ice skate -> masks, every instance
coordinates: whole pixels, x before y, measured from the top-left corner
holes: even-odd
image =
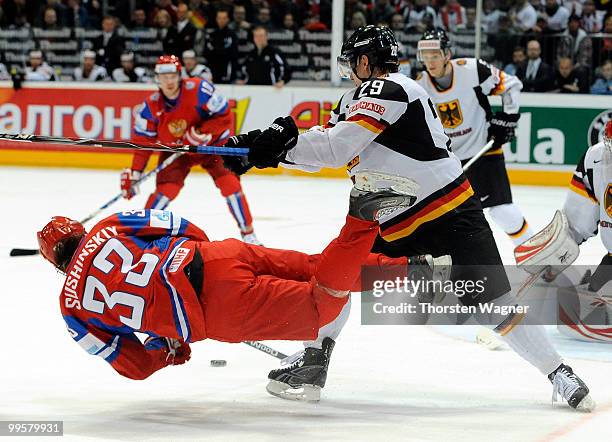
[[[450,277],[452,266],[452,260],[450,255],[444,255],[434,258],[431,254],[419,255],[408,257],[409,278],[416,281],[420,279],[426,281],[428,280],[446,282]],[[420,303],[438,303],[442,301],[445,295],[443,291],[437,290],[430,291],[422,291],[417,294]]]
[[[350,194],[349,215],[362,219],[376,221],[383,217],[388,216],[400,210],[410,207],[416,200],[416,193],[418,186],[415,182],[407,178],[378,172],[368,171],[360,171],[355,176],[355,184]]]
[[[320,394],[321,390],[325,385],[330,358],[335,342],[335,341],[328,337],[323,340],[322,349],[310,348],[306,348],[296,361],[288,367],[271,371],[268,376],[269,382],[266,388],[269,393],[280,398],[297,401],[316,402],[320,400]]]
[[[258,239],[254,232],[250,232],[252,233],[241,233],[242,239],[243,242],[247,244],[256,245],[263,245]]]
[[[566,400],[571,407],[579,411],[589,412],[593,411],[596,405],[594,400],[590,396],[588,386],[573,372],[572,368],[562,363],[555,371],[547,376],[553,385],[553,391],[552,402],[557,402],[559,394],[562,398]]]

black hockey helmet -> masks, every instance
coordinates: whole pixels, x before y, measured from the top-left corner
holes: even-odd
[[[376,67],[383,68],[391,72],[396,72],[399,66],[398,51],[398,43],[392,31],[387,27],[370,25],[361,27],[354,32],[344,43],[341,50],[341,55],[337,58],[339,74],[343,78],[350,78],[350,74],[354,71],[358,60],[361,55],[366,55],[371,66]]]
[[[426,50],[441,50],[445,56],[450,49],[452,45],[448,36],[444,30],[440,29],[429,29],[424,32],[417,45],[417,59],[422,62],[421,51]]]

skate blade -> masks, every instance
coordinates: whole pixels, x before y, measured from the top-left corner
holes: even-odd
[[[596,407],[596,402],[591,398],[590,394],[587,394],[577,406],[575,410],[588,413],[593,412]]]
[[[293,388],[288,384],[273,380],[270,380],[266,388],[267,392],[274,396],[288,400],[310,402],[318,402],[320,398],[321,387],[316,386],[314,385],[306,384],[301,388]]]
[[[392,190],[403,195],[415,196],[420,186],[414,181],[406,177],[405,177],[368,170],[363,170],[355,173],[355,188],[361,191],[372,192],[376,193],[385,190]]]

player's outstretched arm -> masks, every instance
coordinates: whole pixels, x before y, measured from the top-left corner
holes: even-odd
[[[189,345],[176,339],[157,338],[149,339],[143,345],[133,333],[113,334],[90,325],[84,326],[82,321],[72,316],[64,316],[70,333],[74,340],[86,351],[91,354],[102,358],[107,362],[121,375],[134,380],[142,380],[159,370],[169,365],[179,365],[189,360],[191,351]]]

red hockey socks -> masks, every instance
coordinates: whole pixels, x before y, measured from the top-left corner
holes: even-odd
[[[379,226],[378,222],[366,221],[350,216],[346,216],[346,222],[338,237],[331,242],[322,253],[319,263],[315,272],[315,278],[321,286],[338,291],[349,291],[353,287],[359,276],[362,266],[368,257],[374,241],[377,235]]]

